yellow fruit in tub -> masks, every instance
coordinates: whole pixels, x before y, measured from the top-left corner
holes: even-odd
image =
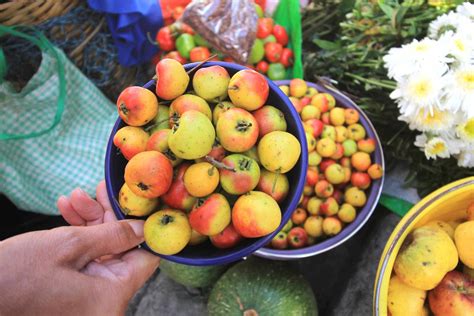
[[[461,262],[465,265],[474,270],[474,220],[473,220],[462,223],[456,229],[454,234],[454,238],[459,255]]]
[[[438,228],[428,227],[419,227],[408,235],[402,245],[394,264],[394,270],[397,276],[405,283],[413,287],[423,290],[431,290],[440,282],[446,273],[454,269],[458,263],[458,253],[454,242],[444,230]]]
[[[430,227],[439,228],[445,231],[451,238],[452,240],[454,237],[454,229],[449,223],[439,220],[433,220],[433,221],[426,223],[428,224],[423,225],[423,227]]]
[[[453,220],[446,222],[453,228],[453,232],[463,221],[461,220]]]
[[[388,291],[388,310],[392,316],[404,316],[408,315],[413,316],[420,316],[425,315],[424,304],[427,295],[426,291],[418,289],[406,284],[398,278],[395,274],[390,280]]]

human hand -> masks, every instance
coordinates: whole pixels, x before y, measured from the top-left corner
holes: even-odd
[[[141,249],[135,249],[143,240],[143,221],[134,220],[124,221],[116,221],[107,198],[104,182],[97,186],[97,202],[80,190],[73,191],[70,198],[62,197],[58,200],[58,207],[65,218],[71,225],[80,225],[88,227],[62,227],[49,230],[32,232],[16,236],[0,242],[0,288],[2,292],[0,299],[0,314],[10,314],[19,315],[26,314],[111,315],[124,314],[129,301],[135,293],[146,281],[158,266],[160,258]]]

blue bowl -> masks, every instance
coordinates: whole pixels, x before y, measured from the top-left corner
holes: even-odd
[[[353,222],[344,227],[340,233],[332,237],[326,239],[313,245],[296,249],[284,249],[282,250],[263,247],[254,254],[267,259],[282,260],[294,260],[314,256],[330,250],[342,244],[356,234],[366,223],[374,211],[378,203],[382,191],[385,175],[382,178],[372,181],[370,188],[366,190],[367,198],[366,204],[358,210],[357,216]],[[354,102],[341,92],[332,88],[310,82],[306,82],[308,86],[315,88],[322,93],[329,93],[335,98],[337,106],[355,109],[359,114],[360,118],[359,122],[365,129],[368,137],[376,140],[376,149],[371,155],[372,162],[380,164],[385,171],[385,165],[383,151],[381,143],[377,133],[373,125],[367,116]],[[289,85],[291,80],[283,80],[274,82],[278,85]]]
[[[209,242],[194,246],[188,246],[177,254],[169,256],[159,255],[161,257],[178,263],[201,266],[222,264],[237,261],[251,254],[271,241],[271,240],[290,218],[293,211],[297,206],[303,190],[308,162],[307,147],[304,129],[299,116],[287,96],[271,80],[267,79],[269,86],[269,95],[266,103],[275,106],[284,113],[287,123],[287,131],[294,135],[301,144],[301,155],[295,167],[287,174],[290,185],[290,190],[285,200],[279,204],[282,211],[282,221],[279,227],[272,233],[261,238],[243,239],[236,247],[225,249],[218,249]],[[122,120],[118,118],[109,137],[105,160],[105,178],[108,195],[117,219],[133,218],[123,214],[120,209],[117,198],[124,181],[124,171],[127,161],[120,153],[113,143],[113,138],[118,129],[126,125]],[[201,67],[207,67],[217,65],[224,67],[231,76],[237,72],[247,68],[240,65],[224,62],[206,62]],[[151,80],[144,87],[155,93],[155,81]],[[199,63],[184,64],[186,71],[191,69]],[[141,247],[154,253],[144,242]]]

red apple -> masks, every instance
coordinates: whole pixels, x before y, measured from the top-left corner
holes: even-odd
[[[186,211],[190,211],[195,203],[196,202],[196,198],[190,195],[186,189],[184,185],[183,177],[185,172],[191,164],[188,163],[182,163],[175,171],[174,179],[169,189],[165,194],[161,196],[161,200],[167,205],[172,208]]]
[[[231,222],[223,231],[216,235],[210,236],[210,240],[212,244],[218,248],[219,248],[223,249],[232,247],[236,245],[242,238],[242,236],[236,231],[234,227]]]
[[[289,246],[288,245],[287,233],[281,231],[272,239],[271,244],[271,246],[276,249],[285,249]]]
[[[428,293],[429,305],[431,310],[435,316],[455,316],[474,315],[474,280],[458,271],[454,270],[447,273],[440,283],[432,290]]]
[[[288,244],[293,248],[300,248],[306,245],[308,238],[306,231],[301,227],[293,227],[288,233]]]

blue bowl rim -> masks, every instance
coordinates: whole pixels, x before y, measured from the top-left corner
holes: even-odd
[[[301,167],[299,171],[303,176],[299,178],[295,192],[292,197],[286,197],[291,199],[286,212],[282,210],[282,220],[280,226],[272,233],[256,239],[255,242],[235,252],[231,252],[226,255],[210,258],[194,258],[180,257],[179,253],[175,255],[164,255],[158,254],[152,250],[143,242],[139,247],[144,249],[167,260],[183,264],[201,266],[224,264],[237,261],[250,255],[270,242],[273,237],[279,232],[290,218],[292,213],[290,210],[296,208],[303,191],[308,162],[307,150],[307,146],[304,129],[297,112],[289,99],[274,82],[267,77],[265,77],[269,85],[269,90],[276,93],[291,113],[291,117],[295,118],[297,136],[295,135],[302,145],[300,158],[301,160]],[[114,212],[118,220],[125,220],[125,216],[121,211],[112,189],[112,182],[111,175],[108,169],[109,160],[115,149],[113,142],[113,136],[122,122],[119,116],[111,132],[107,146],[105,160],[105,177],[107,193]],[[249,68],[244,66],[232,63],[216,61],[205,62],[202,66],[207,67],[216,65],[236,71],[244,70]],[[196,63],[184,64],[185,69],[189,70],[201,63]],[[151,80],[143,86],[149,88],[155,84],[155,80]]]
[[[342,244],[356,234],[365,224],[373,213],[378,203],[378,201],[382,193],[385,176],[372,182],[372,187],[366,203],[363,208],[359,211],[355,220],[344,228],[340,233],[323,241],[307,247],[295,249],[290,249],[280,250],[263,247],[254,253],[257,256],[269,259],[280,260],[292,260],[310,257],[316,255],[326,252]],[[334,96],[337,102],[345,108],[353,108],[357,110],[360,115],[369,127],[367,132],[369,136],[373,136],[376,140],[377,144],[374,154],[375,157],[374,162],[379,163],[385,171],[385,162],[381,142],[377,133],[373,125],[365,113],[348,97],[336,89],[307,81],[307,86],[316,88],[320,92],[329,93]],[[291,80],[274,81],[276,85],[289,85]]]

